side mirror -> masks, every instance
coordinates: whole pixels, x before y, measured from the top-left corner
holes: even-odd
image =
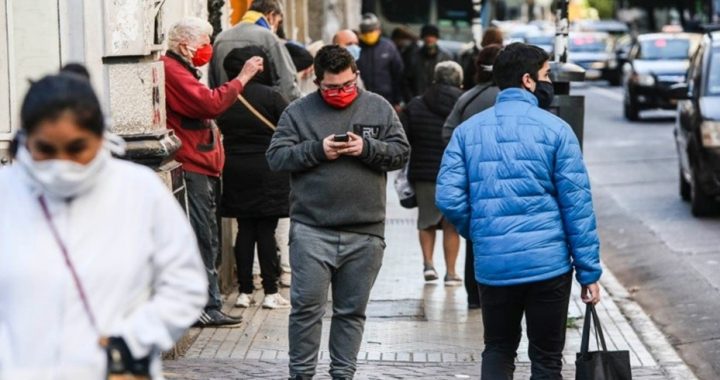
[[[669,92],[669,97],[673,99],[683,100],[684,99],[690,99],[689,88],[688,83],[679,83],[670,87]]]

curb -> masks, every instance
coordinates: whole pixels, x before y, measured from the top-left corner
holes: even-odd
[[[603,273],[600,282],[605,289],[627,319],[658,364],[671,380],[699,380],[680,357],[662,332],[658,329],[650,318],[632,298],[625,288],[605,265],[603,265]]]

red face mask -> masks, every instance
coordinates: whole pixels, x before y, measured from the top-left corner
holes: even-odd
[[[320,92],[322,97],[327,104],[338,109],[343,109],[351,105],[358,95],[357,83],[352,83],[354,84],[347,85],[341,88],[325,89],[321,89]]]
[[[211,44],[207,44],[200,47],[195,51],[193,55],[192,62],[194,66],[199,67],[203,66],[211,60],[213,52],[213,48]]]

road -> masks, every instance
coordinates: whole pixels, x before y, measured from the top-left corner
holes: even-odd
[[[688,204],[681,201],[678,191],[678,165],[672,132],[674,123],[674,112],[652,111],[642,115],[646,118],[633,124],[622,118],[622,93],[620,88],[614,88],[601,84],[581,84],[573,89],[573,93],[586,95],[586,117],[584,151],[591,178],[603,248],[603,260],[663,332],[700,379],[714,380],[720,378],[720,255],[720,218],[697,219],[692,216]]]

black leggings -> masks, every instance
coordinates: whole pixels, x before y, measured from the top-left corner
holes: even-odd
[[[275,235],[278,222],[278,218],[243,218],[238,220],[238,232],[234,249],[237,266],[237,274],[240,292],[248,294],[252,293],[254,289],[252,275],[255,247],[257,243],[257,248],[262,279],[262,284],[266,295],[278,293],[277,279],[280,273],[280,266]]]

